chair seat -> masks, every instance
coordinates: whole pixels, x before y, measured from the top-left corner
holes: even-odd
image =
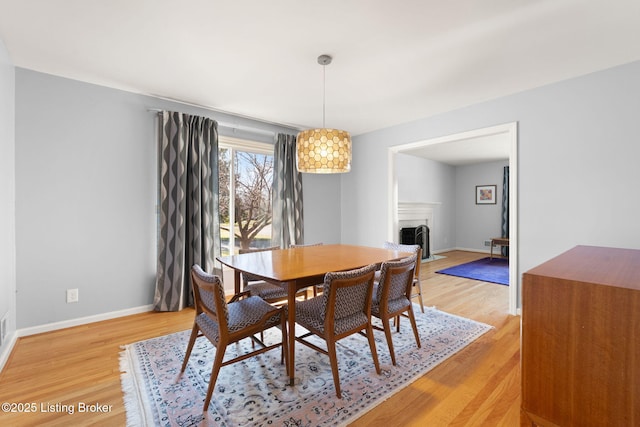
[[[193,326],[180,372],[184,373],[193,348],[197,339],[204,336],[214,345],[216,349],[209,382],[202,412],[207,412],[213,393],[215,384],[221,367],[258,355],[281,346],[282,350],[281,364],[285,361],[285,356],[287,352],[287,341],[286,320],[282,309],[271,305],[259,297],[255,296],[249,296],[245,299],[240,299],[247,296],[249,292],[244,292],[233,296],[228,303],[220,276],[205,272],[199,264],[194,264],[191,269],[192,286],[196,313]],[[231,344],[250,337],[253,343],[251,350],[224,360],[227,347]],[[273,327],[279,327],[282,335],[282,342],[267,345],[255,335]]]
[[[258,282],[256,283],[251,283],[245,286],[245,290],[250,291],[251,296],[256,296],[269,301],[280,299],[287,299],[288,294],[285,288],[276,284],[273,284],[265,282]]]
[[[384,331],[392,363],[396,366],[395,352],[393,346],[390,323],[390,318],[396,318],[396,330],[400,331],[399,316],[407,316],[410,320],[417,346],[420,347],[419,335],[411,301],[413,288],[417,285],[415,271],[417,267],[419,250],[415,254],[402,260],[385,262],[381,266],[380,271],[379,282],[374,283],[371,312],[372,316],[379,318],[383,324],[383,328],[376,328]]]
[[[229,316],[228,327],[230,334],[257,324],[268,313],[274,311],[274,307],[257,296],[252,296],[246,299],[240,300],[228,305]],[[208,315],[202,313],[196,318],[196,322],[206,337],[217,345],[220,336],[218,326]],[[267,322],[265,329],[280,325],[281,321],[279,312],[275,311],[273,316]]]
[[[296,322],[307,329],[311,328],[324,333],[324,298],[321,296],[304,301],[297,302],[295,307],[296,311]],[[354,328],[366,325],[370,321],[364,313],[360,312],[349,316],[336,320],[334,334],[339,335]]]
[[[336,272],[329,272],[325,274],[322,295],[308,300],[296,303],[295,308],[296,323],[309,331],[299,336],[295,336],[295,340],[329,357],[337,398],[342,398],[336,350],[336,341],[356,333],[363,333],[367,338],[377,374],[381,373],[376,351],[370,315],[370,309],[372,298],[373,278],[376,265],[372,264],[368,266],[348,271]],[[306,339],[313,335],[325,341],[326,348],[321,347]]]

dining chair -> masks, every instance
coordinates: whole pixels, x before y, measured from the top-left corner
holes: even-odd
[[[373,283],[376,265],[372,264],[366,267],[347,271],[326,273],[323,285],[323,292],[320,296],[296,303],[295,310],[296,323],[310,332],[295,337],[295,340],[319,352],[329,356],[337,398],[341,398],[341,392],[337,360],[336,341],[365,330],[376,372],[381,373],[374,341],[371,319],[371,310]],[[314,335],[324,340],[326,344],[326,350],[310,342],[307,338]]]
[[[320,243],[304,244],[291,244],[290,247],[291,248],[307,247],[314,246],[320,246],[324,244],[321,241]],[[315,297],[317,297],[321,291],[323,283],[317,283],[319,284],[312,285],[313,295]]]
[[[252,274],[243,272],[242,274],[243,290],[249,291],[251,295],[260,297],[267,302],[272,304],[281,305],[286,303],[288,298],[288,292],[287,288],[277,284],[269,283]],[[275,247],[259,248],[239,249],[239,254],[268,251],[280,250],[280,247]],[[301,296],[306,299],[306,291],[301,290],[297,296]]]
[[[286,315],[283,308],[276,307],[255,296],[249,296],[248,291],[235,295],[227,304],[225,296],[224,287],[219,276],[210,274],[203,271],[200,265],[195,264],[191,270],[191,276],[195,307],[195,319],[181,370],[184,373],[195,342],[198,337],[205,336],[215,347],[215,356],[203,411],[206,412],[209,406],[215,384],[221,367],[234,363],[279,347],[282,349],[281,363],[286,360],[288,347],[287,340]],[[253,350],[223,362],[227,346],[246,338],[251,338]],[[267,345],[255,335],[273,327],[281,328],[282,341],[278,343]]]
[[[383,248],[405,252],[411,252],[416,254],[417,258],[415,269],[415,275],[412,284],[411,300],[417,297],[419,301],[422,313],[424,313],[424,308],[421,285],[420,274],[421,261],[422,253],[422,249],[420,245],[415,245],[399,244],[387,241],[383,244]],[[376,277],[376,281],[378,281],[378,277]]]
[[[391,331],[390,320],[402,315],[410,319],[411,324],[418,349],[421,346],[411,299],[412,287],[414,276],[414,271],[417,261],[417,255],[415,254],[410,257],[397,261],[383,262],[380,271],[380,281],[374,285],[371,315],[380,319],[384,328],[373,325],[375,329],[384,330],[393,366],[396,362]],[[399,333],[399,322],[395,323]]]

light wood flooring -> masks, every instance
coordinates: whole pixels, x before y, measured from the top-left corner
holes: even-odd
[[[356,427],[385,426],[519,426],[520,384],[519,362],[520,358],[520,317],[508,315],[508,290],[505,286],[436,274],[436,270],[481,258],[486,255],[470,252],[455,251],[441,254],[447,258],[422,264],[421,274],[425,305],[486,323],[495,327],[459,353],[452,357],[351,424]],[[119,361],[120,346],[137,341],[191,328],[194,310],[187,309],[177,313],[146,313],[20,338],[0,376],[0,403],[35,404],[35,413],[0,413],[0,426],[56,426],[81,425],[124,426],[126,418],[120,382]],[[108,412],[78,412],[79,402],[89,405],[98,404]],[[68,414],[61,405],[74,406],[76,413]]]

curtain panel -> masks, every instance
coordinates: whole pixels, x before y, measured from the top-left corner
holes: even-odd
[[[303,196],[302,177],[296,166],[296,136],[284,134],[277,134],[274,150],[274,169],[272,199],[272,245],[288,249],[291,244],[304,244],[303,209]]]
[[[502,201],[501,224],[501,236],[509,238],[509,166],[505,166],[503,170],[503,186]],[[509,254],[509,247],[501,246],[501,255],[507,257]]]
[[[194,304],[190,280],[190,271],[193,264],[200,264],[205,271],[213,272],[215,257],[220,254],[220,242],[218,208],[218,138],[217,123],[212,119],[176,112],[163,111],[160,116],[159,191],[159,225],[157,270],[154,311],[177,311]]]

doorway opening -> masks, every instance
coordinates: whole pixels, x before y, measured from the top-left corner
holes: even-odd
[[[504,124],[418,141],[406,144],[389,147],[388,152],[388,219],[388,239],[394,241],[399,232],[400,222],[402,214],[402,205],[398,199],[398,181],[396,169],[396,157],[398,153],[411,153],[422,148],[437,148],[439,152],[448,151],[464,154],[471,157],[478,156],[478,161],[483,161],[480,157],[487,151],[482,147],[487,147],[488,142],[495,137],[506,138],[507,152],[509,160],[509,237],[510,241],[509,254],[509,314],[515,314],[519,311],[517,306],[520,286],[518,279],[518,219],[517,204],[518,196],[517,191],[518,187],[517,154],[518,139],[517,134],[517,122]]]

